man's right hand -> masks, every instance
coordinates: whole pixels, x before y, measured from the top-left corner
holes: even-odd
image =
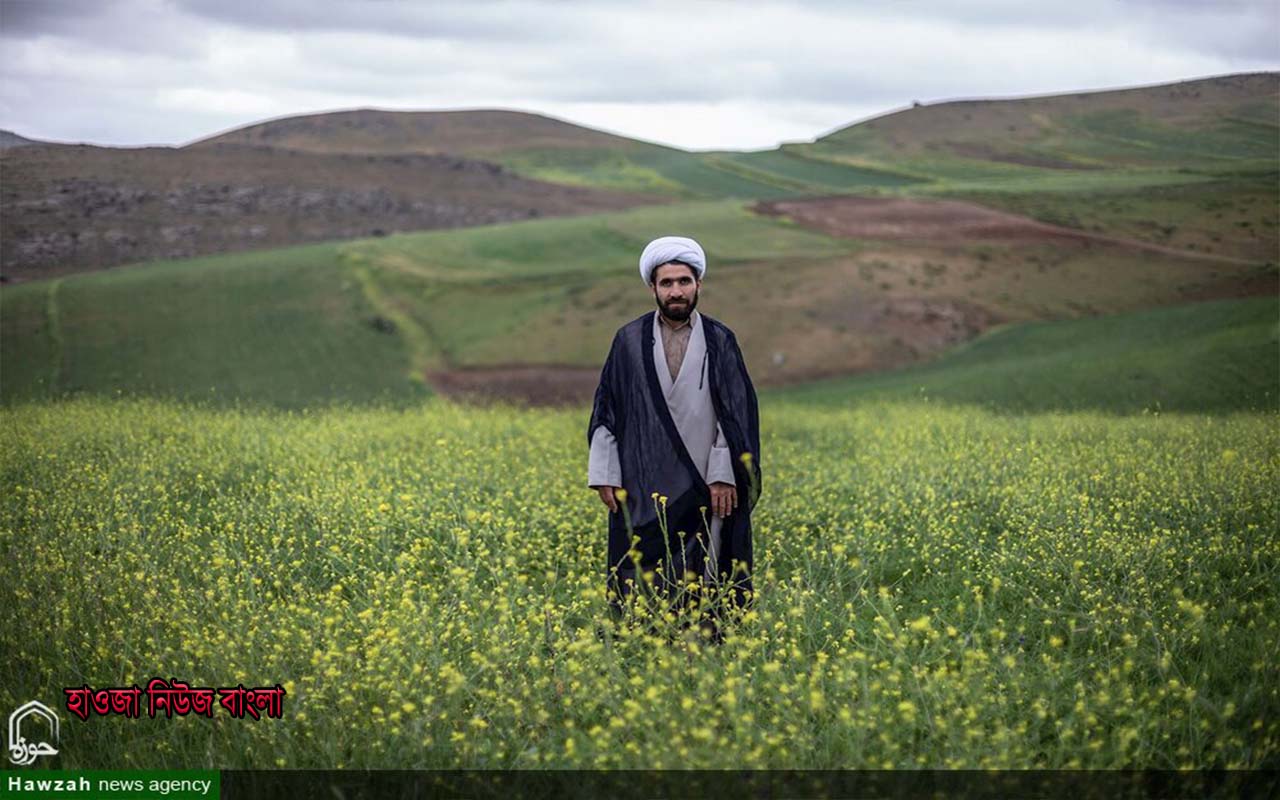
[[[607,506],[612,514],[618,512],[618,501],[615,495],[615,491],[621,487],[606,486],[597,487],[598,492],[602,502]]]

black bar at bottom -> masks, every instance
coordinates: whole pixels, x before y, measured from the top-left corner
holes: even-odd
[[[657,798],[734,798],[895,798],[902,797],[953,798],[1069,798],[1076,800],[1131,798],[1264,798],[1280,796],[1279,773],[1273,770],[1239,771],[1157,771],[1147,770],[1091,771],[1010,770],[830,771],[783,770],[771,771],[687,771],[453,770],[431,771],[391,770],[300,770],[250,771],[228,770],[221,773],[221,797],[235,800],[282,798],[289,800],[412,798],[608,798],[612,800],[653,800]]]

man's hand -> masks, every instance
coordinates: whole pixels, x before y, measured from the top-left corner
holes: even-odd
[[[615,496],[615,492],[619,487],[603,485],[596,488],[602,501],[609,509],[612,514],[618,512],[618,501]]]
[[[737,500],[736,487],[731,484],[720,482],[710,484],[712,511],[715,516],[726,517],[737,507]]]

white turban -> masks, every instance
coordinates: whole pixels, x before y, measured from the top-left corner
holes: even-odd
[[[702,248],[694,239],[677,236],[665,236],[651,241],[644,250],[639,261],[640,274],[647,286],[650,282],[651,274],[656,267],[674,261],[680,261],[692,267],[696,273],[697,279],[701,280],[706,270],[706,257]]]

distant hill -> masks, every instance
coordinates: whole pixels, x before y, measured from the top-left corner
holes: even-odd
[[[725,169],[716,154],[699,154],[615,135],[534,113],[504,110],[426,111],[414,112],[365,109],[294,116],[250,125],[192,143],[189,148],[200,148],[223,144],[248,144],[301,152],[379,154],[446,153],[494,161],[528,177],[576,185],[644,192],[660,192],[685,198],[756,197],[790,196],[793,191],[772,181],[757,181],[734,168]],[[828,166],[830,172],[842,171],[840,166]]]
[[[690,161],[773,190],[772,195],[902,184],[986,173],[993,177],[1044,170],[1103,170],[1123,167],[1239,167],[1240,163],[1272,160],[1279,144],[1280,73],[1229,75],[1119,90],[1009,99],[962,100],[919,105],[835,130],[810,144],[790,144],[759,152],[694,153],[620,137],[533,113],[497,110],[397,112],[370,109],[313,114],[258,123],[193,143],[190,148],[230,142],[310,152],[391,153],[452,153],[502,162],[540,177],[558,167],[561,176],[609,187],[627,184],[626,171],[655,173],[646,177],[659,185],[663,181],[698,191],[697,181],[684,182],[672,162]],[[631,175],[632,185],[643,185],[644,174]]]
[[[534,113],[502,110],[433,111],[412,112],[359,109],[344,111],[294,116],[253,124],[194,142],[186,147],[198,148],[221,144],[244,144],[319,153],[386,154],[446,154],[485,157],[513,151],[536,149],[582,150],[599,149],[638,151],[672,149],[594,130]]]
[[[704,199],[785,200],[817,195],[945,195],[1018,212],[1024,207],[1040,221],[1211,252],[1236,252],[1254,259],[1274,237],[1264,214],[1280,151],[1280,73],[1217,77],[1123,90],[1004,100],[972,100],[926,104],[848,126],[808,144],[789,144],[767,151],[694,153],[635,140],[536,114],[503,110],[397,112],[366,109],[296,116],[253,124],[177,148],[108,148],[36,143],[12,133],[0,134],[0,208],[6,231],[0,243],[0,275],[19,280],[161,258],[174,258],[300,243],[620,209],[640,205]],[[1226,203],[1227,214],[1193,230],[1163,220],[1184,213],[1148,201],[1149,188],[1214,183],[1212,203]],[[1205,202],[1196,191],[1178,191],[1177,205]],[[1107,213],[1097,213],[1097,192],[1108,194]],[[1248,225],[1249,242],[1227,246],[1243,234],[1234,225]]]
[[[877,117],[835,131],[811,143],[782,148],[793,155],[865,166],[886,166],[939,178],[971,177],[976,170],[1005,175],[1033,170],[1101,170],[1128,167],[1173,167],[1220,171],[1273,165],[1280,143],[1280,72],[1222,76],[1128,89],[1000,100],[968,100],[926,104]]]
[[[970,189],[1039,190],[1049,183],[1089,188],[1187,181],[1202,176],[1273,171],[1280,135],[1280,72],[1220,76],[1126,89],[1037,97],[925,103],[841,128],[810,143],[794,143],[755,152],[716,151],[695,153],[636,141],[537,115],[506,111],[413,112],[361,111],[308,115],[257,124],[201,142],[236,141],[321,152],[347,148],[360,152],[454,152],[497,162],[522,175],[556,182],[634,191],[656,192],[687,199],[729,197],[775,199],[815,194],[896,191],[922,192]]]
[[[925,103],[843,127],[809,143],[790,143],[764,151],[696,153],[676,162],[645,150],[576,151],[527,149],[515,143],[505,152],[487,155],[524,174],[591,185],[641,189],[668,182],[667,189],[701,192],[716,184],[709,176],[737,181],[725,194],[775,199],[813,194],[900,191],[1091,189],[1190,181],[1201,177],[1274,172],[1280,144],[1280,72],[1220,76],[1136,88],[1037,97]],[[697,181],[686,177],[687,161],[697,164]]]
[[[42,143],[36,140],[26,138],[7,130],[0,130],[0,150],[5,150],[11,148],[42,144]]]

